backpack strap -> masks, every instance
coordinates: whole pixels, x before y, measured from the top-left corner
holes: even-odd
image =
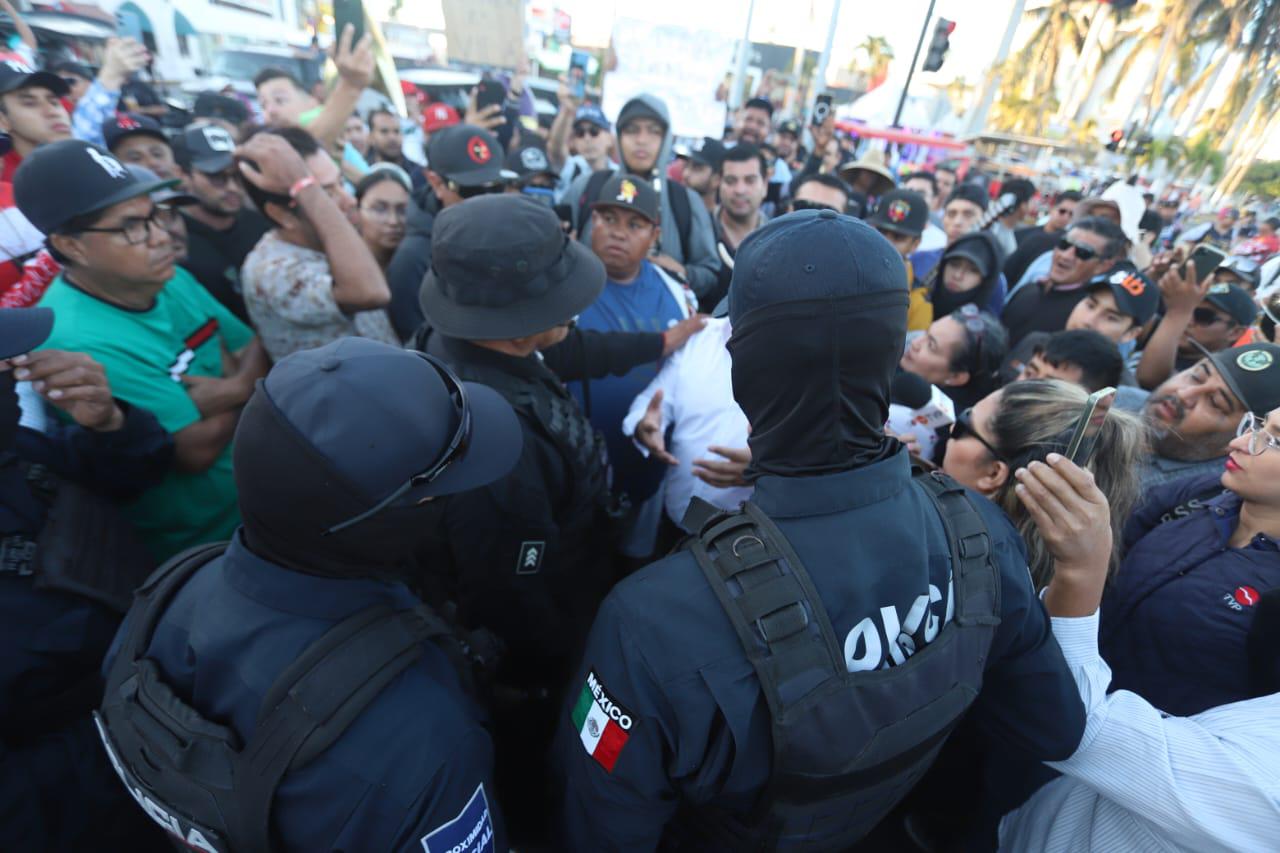
[[[997,572],[988,569],[993,560],[991,539],[985,523],[961,485],[940,471],[914,473],[912,482],[927,495],[938,511],[952,554],[952,565],[964,580],[965,595],[958,597],[954,618],[959,625],[999,625],[1000,591]]]
[[[665,182],[669,192],[671,207],[686,263],[692,260],[691,254],[692,210],[689,196],[690,192],[684,185],[669,180]]]
[[[581,239],[591,206],[599,195],[604,185],[614,173],[608,170],[600,170],[591,174],[584,189],[583,194],[579,197],[575,222],[576,229]]]

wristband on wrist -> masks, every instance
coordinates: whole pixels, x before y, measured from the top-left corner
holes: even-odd
[[[300,179],[293,184],[288,191],[288,195],[291,200],[295,200],[300,193],[306,189],[317,184],[316,180],[313,176],[309,175]]]

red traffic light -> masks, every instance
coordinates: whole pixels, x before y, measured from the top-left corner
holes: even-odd
[[[1117,143],[1121,141],[1124,137],[1123,131],[1118,129],[1111,131],[1110,138],[1112,142]]]
[[[956,27],[956,22],[950,20],[942,19],[945,23],[945,29],[948,36],[953,33]]]

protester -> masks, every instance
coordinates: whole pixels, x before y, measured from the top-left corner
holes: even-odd
[[[62,100],[69,91],[67,84],[58,76],[49,72],[34,70],[15,61],[0,62],[0,130],[9,137],[11,148],[4,154],[4,165],[0,180],[7,183],[12,182],[15,171],[24,159],[39,147],[71,136],[71,123]],[[100,126],[94,131],[101,139]]]
[[[131,38],[111,38],[106,41],[102,63],[96,78],[76,102],[71,118],[71,130],[77,138],[100,145],[104,144],[102,128],[111,116],[118,111],[122,90],[131,75],[145,67],[150,54],[143,44]]]
[[[934,317],[926,283],[916,278],[910,257],[921,244],[923,232],[928,222],[929,206],[923,195],[910,190],[891,190],[880,198],[865,221],[873,227],[898,250],[906,267],[910,299],[908,311],[908,333],[926,330]]]
[[[400,343],[385,309],[391,295],[377,261],[349,220],[356,204],[343,188],[337,167],[311,136],[298,127],[256,133],[240,150],[241,172],[248,195],[273,225],[244,260],[241,279],[246,307],[269,355],[276,361],[297,350],[313,348],[351,334],[393,344]],[[261,155],[267,162],[254,164]]]
[[[1061,238],[1053,252],[1052,266],[1044,279],[1019,284],[1008,296],[1001,317],[1009,331],[1011,344],[1015,346],[1031,331],[1057,331],[1064,328],[1075,306],[1089,294],[1085,284],[1124,256],[1125,234],[1113,223],[1100,217],[1088,217],[1075,222]]]
[[[1223,206],[1212,221],[1183,231],[1177,241],[1178,245],[1184,245],[1190,248],[1203,242],[1229,253],[1234,240],[1234,229],[1239,217],[1238,209],[1230,206]]]
[[[1051,251],[1072,222],[1077,205],[1083,197],[1081,193],[1068,189],[1054,195],[1046,221],[1041,225],[1018,229],[1015,233],[1018,248],[1007,257],[1003,270],[1007,280],[1011,282],[1019,282],[1032,262],[1047,252]]]
[[[933,318],[946,316],[966,305],[973,305],[997,316],[1003,304],[1002,251],[994,235],[986,230],[965,235],[952,242],[943,252],[935,268],[926,280]]]
[[[986,210],[988,199],[985,189],[967,182],[954,190],[944,209],[943,229],[947,239],[947,247],[953,246],[961,239],[974,233]],[[1007,284],[1000,270],[1004,256],[996,241],[992,240],[985,247],[973,248],[973,243],[967,253],[981,259],[979,266],[983,271],[983,283],[994,276],[994,284],[982,290],[985,301],[982,306],[998,316],[1006,302]],[[939,264],[949,247],[929,252],[917,250],[910,258],[914,271],[922,286],[931,294],[938,293]],[[943,298],[943,303],[955,303],[955,299]],[[988,259],[987,254],[993,252],[995,257]],[[935,307],[934,316],[941,316]],[[997,264],[992,270],[990,262]]]
[[[713,225],[719,203],[719,192],[721,181],[721,166],[727,151],[721,142],[710,137],[705,137],[691,147],[688,160],[683,170],[682,183],[697,194],[706,208],[713,215]]]
[[[901,182],[902,189],[913,191],[923,197],[931,213],[937,204],[937,181],[934,175],[928,172],[914,172],[904,176]],[[928,252],[943,249],[947,243],[947,236],[940,226],[932,221],[932,214],[922,233],[918,250]]]
[[[893,189],[896,183],[893,175],[884,163],[884,154],[879,151],[867,151],[861,159],[841,164],[836,174],[849,185],[855,193],[861,193],[868,198],[877,197]]]
[[[346,121],[341,138],[342,142],[350,145],[358,151],[366,155],[366,161],[370,150],[369,126],[358,113],[353,113]]]
[[[1161,301],[1159,290],[1146,276],[1136,270],[1129,261],[1122,261],[1110,270],[1086,284],[1084,298],[1074,306],[1065,325],[1066,330],[1088,329],[1100,333],[1119,347],[1126,347],[1135,341],[1155,316]],[[1125,384],[1135,384],[1130,380]]]
[[[750,236],[739,251],[729,302],[734,395],[752,426],[747,479],[756,485],[747,515],[717,527],[705,509],[697,526],[707,539],[620,582],[600,610],[559,728],[555,755],[566,776],[563,824],[569,849],[653,848],[664,838],[701,848],[753,846],[763,833],[825,848],[840,849],[859,839],[895,804],[910,781],[885,790],[881,776],[860,773],[844,787],[823,781],[853,771],[872,731],[891,724],[903,735],[875,764],[900,756],[906,744],[937,736],[938,728],[912,713],[962,678],[981,678],[985,700],[973,712],[1031,755],[1067,757],[1077,745],[1083,727],[1069,677],[1045,631],[1013,533],[992,506],[973,506],[971,521],[997,539],[985,576],[1002,594],[985,599],[984,619],[1008,614],[973,650],[948,659],[945,676],[931,677],[912,653],[947,633],[963,644],[963,633],[942,596],[956,595],[971,614],[966,582],[932,598],[928,588],[948,589],[951,547],[931,500],[911,484],[907,453],[883,432],[889,385],[906,331],[906,275],[893,248],[868,226],[830,211],[808,211],[779,218]],[[758,628],[740,611],[730,577],[746,591],[777,587],[779,546],[788,554],[788,575],[806,578],[763,605]],[[787,712],[793,697],[777,693],[799,667],[814,685],[832,678],[823,702]],[[793,767],[812,782],[777,811],[759,795]],[[888,683],[918,685],[908,700],[901,689],[849,695],[848,672],[879,670]],[[788,663],[777,645],[789,639],[826,648],[816,669]],[[935,752],[914,752],[907,780],[923,772]],[[823,636],[795,611],[823,613]],[[886,645],[876,620],[892,612]],[[755,660],[757,643],[780,668]],[[958,708],[936,721],[946,732]],[[769,719],[788,736],[770,735]]]
[[[242,137],[250,119],[249,107],[245,101],[231,95],[214,92],[202,92],[196,97],[192,110],[193,126],[213,125],[223,129],[237,142]]]
[[[368,113],[369,137],[369,145],[367,159],[370,164],[385,163],[396,165],[409,175],[415,191],[423,188],[426,184],[426,178],[423,169],[407,157],[403,150],[403,136],[400,117],[386,108],[377,108]]]
[[[946,163],[936,165],[933,175],[937,184],[936,209],[940,214],[951,196],[959,182],[957,169],[953,166]]]
[[[652,182],[660,197],[661,221],[668,224],[663,230],[658,252],[651,260],[689,285],[699,297],[716,284],[720,261],[716,255],[714,233],[710,216],[693,191],[672,182],[664,175],[671,151],[672,133],[666,104],[653,95],[640,95],[624,103],[616,122],[621,166],[615,171],[625,171]],[[611,173],[606,170],[579,177],[565,192],[564,202],[572,205],[573,223],[579,239],[589,243],[591,226],[588,208]]]
[[[989,230],[996,239],[1002,251],[1003,257],[1009,257],[1018,249],[1018,242],[1015,235],[1015,228],[1025,219],[1028,206],[1036,193],[1036,188],[1028,179],[1014,178],[1003,182],[1000,189],[1000,198],[1010,194],[1016,199],[1016,203],[990,224]]]
[[[773,143],[778,152],[779,159],[783,160],[793,172],[799,171],[803,164],[806,154],[801,138],[802,132],[800,124],[792,119],[785,119],[777,124],[773,138]]]
[[[774,108],[770,101],[761,97],[754,97],[747,100],[737,112],[735,125],[734,140],[737,145],[745,143],[758,146],[766,142],[771,132]]]
[[[357,185],[355,197],[359,212],[361,236],[381,269],[385,271],[404,237],[411,195],[410,180],[397,166],[384,165],[375,168]]]
[[[567,97],[567,87],[562,87],[560,109],[551,129],[547,146],[548,156],[554,167],[559,163],[560,174],[556,189],[559,197],[563,197],[569,186],[582,176],[616,168],[610,157],[613,146],[612,125],[599,107],[593,104],[578,105],[571,97]]]
[[[559,176],[551,166],[543,141],[535,135],[522,133],[519,145],[508,152],[504,165],[508,175],[507,190],[514,192],[524,192],[540,200],[549,207],[555,206],[555,189]]]
[[[158,209],[163,209],[174,215],[161,215],[160,225],[168,232],[176,264],[185,267],[188,258],[189,241],[184,218],[180,214],[184,208],[198,204],[198,199],[172,186],[168,186],[152,191],[149,196]],[[126,168],[137,180],[150,184],[164,183],[160,177],[149,169],[135,164],[126,164]]]
[[[750,143],[740,142],[722,155],[717,171],[719,204],[714,209],[712,219],[717,247],[721,260],[734,258],[738,247],[746,236],[763,226],[769,220],[761,209],[768,190],[768,172],[764,157],[758,148]],[[711,311],[727,294],[732,273],[732,266],[726,262],[721,265],[716,286],[700,296],[699,303],[704,311]]]
[[[5,570],[0,581],[0,634],[7,648],[0,669],[0,776],[5,805],[0,824],[0,846],[7,850],[69,850],[102,847],[149,849],[153,840],[145,817],[128,804],[128,795],[114,780],[89,714],[101,697],[100,666],[132,593],[155,565],[121,516],[119,506],[161,482],[172,460],[173,442],[149,411],[114,400],[102,366],[86,355],[49,349],[30,352],[45,341],[55,321],[48,308],[0,309],[0,403],[0,532],[4,537]],[[45,403],[65,414],[67,424],[46,416]]]
[[[118,159],[127,164],[135,164],[146,168],[165,180],[178,177],[173,151],[167,137],[159,124],[148,116],[121,112],[111,117],[103,124],[102,133],[106,148]]]
[[[227,538],[239,521],[230,464],[230,441],[242,406],[267,368],[267,355],[253,333],[175,263],[173,244],[162,223],[179,214],[156,206],[147,195],[172,183],[142,184],[107,151],[79,140],[65,140],[40,148],[25,161],[14,181],[19,209],[48,237],[51,248],[64,269],[40,303],[55,310],[54,328],[45,346],[86,353],[104,366],[112,389],[119,399],[152,412],[175,440],[174,464],[161,483],[127,507],[128,515],[157,560],[166,558],[190,546]]]
[[[1214,283],[1232,284],[1244,289],[1251,294],[1257,292],[1260,282],[1260,265],[1246,256],[1234,255],[1229,257],[1216,268],[1213,275]]]
[[[405,340],[417,331],[425,319],[419,300],[420,288],[432,262],[432,236],[435,217],[443,210],[475,196],[502,192],[505,187],[504,152],[492,133],[476,125],[458,124],[433,133],[428,144],[428,186],[414,194],[406,225],[406,234],[387,268],[386,280],[391,290],[389,312],[393,326],[400,337]]]
[[[443,364],[416,353],[362,339],[344,339],[318,349],[296,353],[279,362],[250,398],[235,439],[235,477],[245,522],[232,539],[168,564],[139,595],[104,667],[108,687],[98,721],[113,762],[146,812],[189,846],[210,849],[209,830],[229,849],[357,850],[457,849],[472,845],[508,849],[493,779],[494,747],[474,698],[466,694],[477,652],[405,586],[408,555],[433,518],[429,501],[490,482],[508,471],[520,449],[519,429],[510,408],[490,389],[460,381]],[[378,413],[377,441],[369,441],[370,412]],[[262,158],[265,175],[275,162]],[[176,737],[183,750],[167,748]]]
[[[1239,703],[1186,719],[1172,718],[1141,698],[1124,690],[1108,693],[1112,673],[1098,652],[1098,609],[1108,577],[1108,516],[1106,500],[1085,474],[1057,455],[1023,472],[1022,498],[1056,559],[1057,571],[1044,596],[1054,633],[1071,668],[1088,714],[1086,739],[1069,759],[1049,765],[1064,776],[1046,785],[1001,825],[1000,844],[1006,850],[1183,849],[1266,850],[1280,827],[1275,806],[1278,790],[1273,769],[1280,740],[1277,696]]]
[[[1019,500],[1015,472],[1036,461],[1043,462],[1050,453],[1064,453],[1088,395],[1079,385],[1051,379],[1019,381],[988,395],[971,408],[962,411],[951,431],[942,468],[947,474],[998,504],[1022,534],[1035,587],[1042,590],[1053,577],[1054,559],[1037,530],[1034,520]],[[1115,550],[1111,557],[1112,572],[1118,563],[1121,528],[1140,495],[1139,466],[1147,450],[1145,431],[1136,416],[1116,410],[1109,412],[1099,433],[1093,458],[1087,467],[1111,508]]]
[[[1076,329],[1046,335],[1043,343],[1037,345],[1021,373],[1020,379],[1056,379],[1079,385],[1091,393],[1105,388],[1119,386],[1124,368],[1124,362],[1114,342],[1092,329]]]
[[[69,88],[66,99],[69,104],[69,109],[74,110],[78,102],[85,95],[96,76],[92,67],[81,62],[70,60],[66,60],[56,63],[47,70],[60,76]]]
[[[1261,263],[1280,252],[1280,222],[1280,218],[1272,216],[1261,221],[1258,225],[1258,230],[1256,235],[1236,244],[1233,250],[1234,255],[1245,257],[1257,263]]]
[[[827,209],[839,212],[846,212],[853,194],[847,184],[832,175],[815,173],[799,178],[793,187],[792,195],[789,205],[792,211],[815,209]]]
[[[934,321],[923,334],[916,337],[906,348],[899,363],[901,369],[914,373],[942,390],[962,409],[975,404],[999,387],[999,370],[1008,350],[1007,335],[997,319],[971,304],[967,304],[951,314]]]
[[[1153,454],[1142,467],[1143,489],[1148,490],[1162,483],[1198,474],[1220,472],[1238,423],[1246,412],[1265,413],[1280,406],[1280,347],[1265,342],[1220,351],[1202,359],[1191,367],[1172,376],[1145,397],[1140,393],[1129,399],[1117,398],[1117,406],[1140,410],[1153,435]]]

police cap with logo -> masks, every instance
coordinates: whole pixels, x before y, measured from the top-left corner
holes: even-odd
[[[25,63],[15,59],[0,60],[0,95],[25,88],[36,87],[46,88],[61,97],[69,94],[71,88],[60,75],[47,71],[37,71]]]
[[[604,287],[606,276],[603,264],[588,248],[565,234],[554,211],[519,193],[477,196],[439,212],[433,224],[431,268],[422,284],[420,304],[434,329],[447,336],[467,340],[510,340],[530,336],[566,323],[595,302]]]
[[[1111,292],[1119,312],[1133,318],[1137,325],[1142,325],[1148,322],[1157,312],[1160,302],[1160,294],[1158,288],[1129,261],[1121,261],[1105,273],[1093,279],[1090,283],[1089,290],[1107,289]]]
[[[592,209],[611,208],[627,210],[638,213],[652,223],[657,224],[660,218],[659,197],[649,182],[637,176],[620,172],[611,177],[602,187],[599,195],[592,205]]]
[[[462,187],[479,187],[497,183],[511,176],[503,167],[504,151],[496,137],[485,129],[469,124],[457,124],[433,133],[428,144],[428,161],[430,170]]]
[[[915,237],[921,236],[929,220],[929,207],[923,196],[916,192],[903,189],[897,189],[886,193],[880,197],[874,209],[865,222],[875,228]]]
[[[1232,392],[1247,410],[1263,418],[1271,411],[1280,407],[1280,346],[1268,343],[1256,343],[1220,351],[1208,356]]]
[[[216,125],[207,124],[189,126],[175,139],[173,144],[175,160],[185,171],[198,171],[205,174],[218,174],[224,172],[231,167],[234,161],[235,141],[229,132]]]
[[[1245,290],[1237,285],[1225,282],[1216,282],[1211,284],[1204,300],[1228,315],[1235,324],[1242,326],[1251,326],[1257,318],[1258,309],[1253,297]]]
[[[18,208],[37,229],[46,234],[56,233],[70,221],[84,215],[100,211],[125,201],[175,186],[178,180],[146,181],[131,173],[119,160],[99,146],[77,139],[67,139],[39,147],[24,159],[14,175],[14,197]]]
[[[522,183],[526,182],[538,175],[547,175],[553,178],[558,178],[558,174],[552,169],[543,142],[535,137],[535,141],[524,142],[519,148],[513,149],[506,157],[505,166],[506,170],[511,173]]]

